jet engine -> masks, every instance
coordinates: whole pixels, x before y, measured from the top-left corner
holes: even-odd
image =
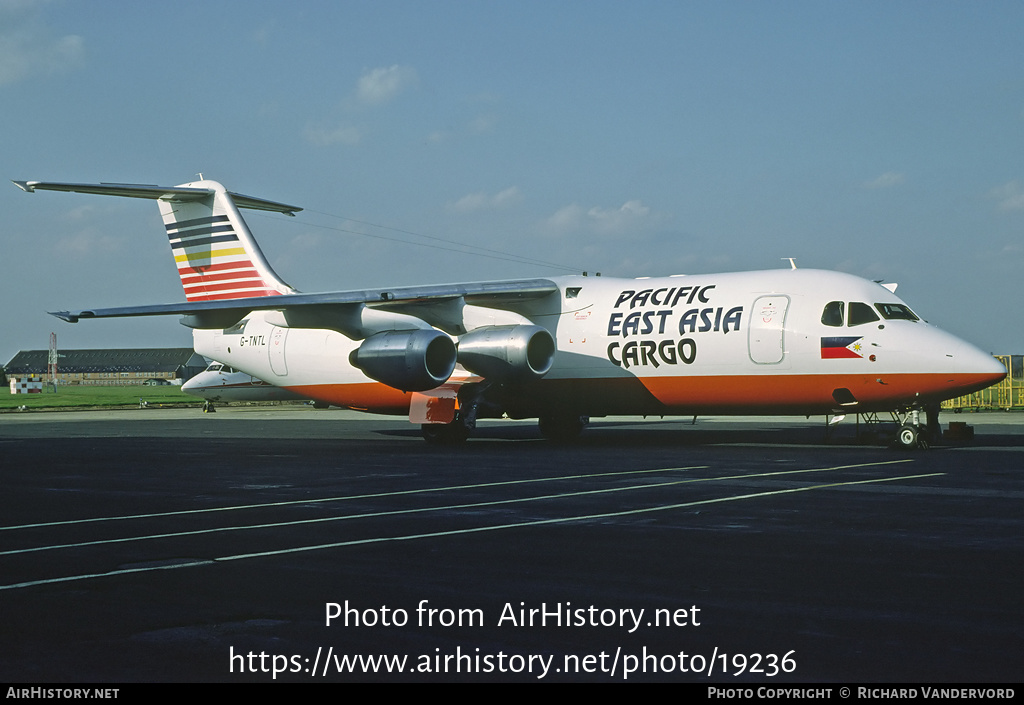
[[[458,345],[458,362],[469,371],[498,382],[523,382],[543,377],[550,369],[553,363],[556,346],[551,334],[539,325],[520,325],[483,327],[461,336]]]
[[[349,361],[371,378],[403,391],[423,391],[435,388],[448,380],[456,364],[456,348],[450,337],[436,329],[418,329],[399,331],[383,331],[370,336],[350,355]]]

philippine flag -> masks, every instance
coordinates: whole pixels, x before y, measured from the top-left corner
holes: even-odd
[[[862,350],[863,348],[862,337],[821,337],[821,359],[858,359],[863,358]]]

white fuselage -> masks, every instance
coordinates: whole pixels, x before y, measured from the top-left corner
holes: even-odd
[[[847,274],[816,270],[774,270],[641,279],[566,277],[554,279],[559,292],[515,307],[515,312],[464,305],[462,331],[470,331],[490,314],[495,322],[527,322],[545,328],[554,338],[557,350],[550,371],[540,379],[524,383],[505,396],[505,414],[524,417],[559,411],[592,415],[746,413],[814,414],[838,411],[875,411],[933,404],[991,384],[1006,373],[998,361],[969,344],[913,316],[903,302],[885,287]],[[407,413],[414,395],[370,379],[350,363],[350,356],[364,341],[327,328],[284,327],[275,312],[256,311],[234,328],[222,331],[195,330],[195,351],[306,398],[379,413]],[[370,309],[368,331],[403,328],[402,316],[382,316]],[[453,381],[468,374],[457,367]]]
[[[269,384],[264,381],[245,372],[238,371],[215,362],[205,370],[184,383],[181,388],[184,393],[210,401],[219,402],[241,401],[246,402],[299,400],[303,398],[286,389]]]

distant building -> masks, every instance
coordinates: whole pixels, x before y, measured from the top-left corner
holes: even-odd
[[[206,360],[189,348],[177,348],[159,349],[113,349],[59,350],[57,369],[57,383],[65,385],[122,386],[150,384],[166,384],[176,380],[185,381],[206,368]],[[47,384],[52,384],[53,380],[48,371],[48,350],[31,350],[18,352],[5,367],[7,376],[11,378],[19,378],[31,375],[41,379]]]

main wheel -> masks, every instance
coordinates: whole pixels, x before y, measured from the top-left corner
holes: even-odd
[[[422,436],[428,443],[449,445],[460,444],[464,442],[468,439],[470,431],[457,413],[455,420],[446,424],[421,424],[421,430]]]

